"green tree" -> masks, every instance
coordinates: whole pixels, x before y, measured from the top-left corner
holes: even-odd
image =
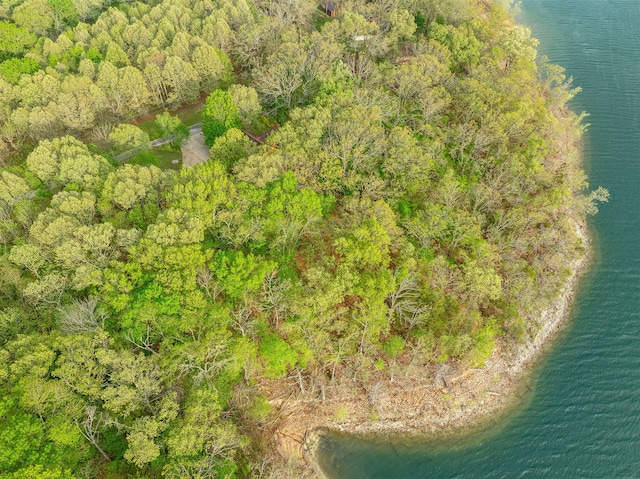
[[[109,135],[108,140],[111,150],[116,154],[128,153],[133,154],[148,150],[150,141],[148,134],[136,126],[128,124],[121,124],[113,129]]]
[[[160,211],[159,205],[163,200],[165,191],[170,184],[173,171],[164,172],[154,166],[143,166],[126,164],[107,175],[97,206],[98,210],[102,216],[112,222],[119,227],[134,225],[138,227],[144,227],[154,221]]]
[[[212,91],[217,88],[226,88],[233,80],[233,68],[231,62],[224,52],[208,45],[203,45],[195,48],[191,57],[191,63],[197,72],[200,81],[201,89],[205,91]]]
[[[478,64],[480,57],[482,44],[476,37],[473,30],[469,24],[464,24],[458,27],[450,25],[441,25],[437,23],[433,23],[430,27],[429,32],[430,37],[448,48],[451,53],[451,67],[454,72],[464,71],[469,72]]]
[[[47,5],[49,9],[48,13],[53,22],[54,31],[59,34],[66,26],[75,26],[80,18],[74,3],[72,0],[47,0]]]
[[[74,477],[70,470],[57,467],[58,468],[50,468],[39,464],[20,469],[12,475],[12,479],[71,479]]]
[[[237,109],[229,92],[217,89],[207,97],[202,114],[202,128],[205,138],[205,142],[209,147],[213,146],[215,139],[221,136],[228,130],[232,128],[241,128],[241,122]]]
[[[61,84],[61,90],[56,100],[57,107],[59,117],[65,127],[72,131],[79,132],[83,132],[88,130],[94,126],[97,118],[106,106],[106,98],[103,91],[86,77],[65,76]]]
[[[108,46],[105,55],[104,60],[110,63],[118,68],[128,66],[130,63],[129,59],[126,53],[117,43],[111,42]]]
[[[5,170],[0,172],[0,201],[2,201],[9,205],[13,206],[18,201],[27,197],[31,189],[28,183],[23,178],[8,171]]]
[[[431,44],[435,54],[423,54],[398,67],[394,73],[392,88],[398,96],[409,120],[416,115],[418,123],[430,122],[449,105],[451,98],[448,89],[453,78],[449,69],[449,56],[447,52],[435,45]]]
[[[212,236],[216,235],[223,221],[228,221],[228,214],[225,219],[225,211],[230,209],[236,195],[236,189],[222,164],[215,161],[210,161],[181,171],[176,178],[171,189],[167,193],[167,204],[199,219]]]
[[[251,253],[246,255],[240,251],[229,250],[216,252],[215,260],[212,266],[213,273],[213,277],[230,302],[237,302],[248,296],[257,293],[262,286],[267,274],[275,268],[275,264]]]
[[[264,335],[261,341],[260,352],[266,363],[264,375],[268,378],[279,378],[285,376],[287,372],[295,366],[298,360],[298,354],[292,347],[274,333]]]
[[[78,15],[80,21],[85,22],[96,17],[102,8],[104,3],[103,0],[74,0],[74,4],[76,8]]]
[[[148,418],[142,418],[136,422],[134,427],[130,430],[126,436],[128,447],[124,455],[126,459],[140,468],[142,468],[160,456],[160,447],[155,441],[156,437],[160,434],[161,430],[160,426],[158,422]]]
[[[200,80],[197,72],[191,64],[176,56],[169,56],[166,60],[162,73],[163,79],[168,90],[166,100],[168,104],[174,107],[180,106],[181,104],[194,102],[198,98],[200,91]]]
[[[89,189],[98,189],[103,183],[111,168],[106,159],[100,156],[91,154],[86,146],[78,140],[69,136],[42,141],[27,158],[26,163],[29,170],[50,187],[60,187],[74,182],[81,187]]]
[[[11,16],[12,20],[18,25],[38,36],[46,36],[53,28],[53,21],[51,17],[51,9],[46,0],[30,0],[21,4],[14,9]]]
[[[15,399],[6,394],[0,402],[0,411],[3,419],[0,425],[0,468],[5,473],[15,473],[11,477],[53,479],[70,479],[71,475],[63,471],[60,467],[64,462],[62,455],[67,451],[61,449],[57,451],[54,444],[47,440],[46,428],[41,419],[35,415],[26,413],[18,408]],[[31,472],[40,474],[40,476],[29,476]],[[48,467],[52,469],[47,472]]]
[[[391,242],[387,233],[378,222],[376,218],[372,217],[356,227],[345,235],[337,239],[335,242],[336,251],[343,257],[344,261],[358,268],[385,266],[388,262],[389,248]]]
[[[240,160],[248,157],[253,148],[253,142],[240,130],[236,128],[231,128],[222,135],[217,137],[210,149],[211,159],[221,163],[226,166],[227,171],[232,171],[235,164]]]
[[[262,112],[262,107],[259,101],[258,93],[254,88],[245,86],[240,84],[234,84],[229,87],[229,92],[232,98],[232,102],[236,107],[238,111],[238,115],[244,128],[250,128],[258,118]]]
[[[172,464],[166,468],[171,471],[172,466],[187,462],[188,467],[193,463],[188,458],[203,457],[209,461],[216,459],[221,462],[225,459],[231,459],[242,443],[236,428],[230,423],[221,418],[222,409],[220,403],[218,391],[211,384],[193,390],[185,403],[185,407],[179,423],[170,431],[167,443]],[[204,475],[201,477],[217,477]],[[218,467],[223,466],[219,462]]]
[[[189,128],[182,122],[178,116],[173,116],[166,110],[161,114],[157,115],[155,121],[160,128],[162,137],[169,137],[171,144],[175,147],[180,145],[183,140],[189,137],[190,133]]]
[[[392,360],[396,358],[403,352],[406,344],[406,342],[402,337],[398,336],[392,336],[383,343],[382,347],[385,352]]]
[[[44,252],[41,247],[31,244],[24,244],[20,245],[17,245],[12,248],[9,255],[9,260],[13,263],[26,269],[37,278],[41,278],[40,270],[46,263]]]
[[[537,55],[536,47],[538,46],[538,42],[535,38],[531,38],[531,33],[530,29],[521,25],[515,25],[503,34],[502,39],[502,47],[506,56],[504,68],[505,72],[510,67],[513,62],[519,59],[523,61],[534,62]]]
[[[37,40],[37,36],[25,29],[7,21],[2,21],[0,24],[0,60],[5,60],[14,56],[22,55],[30,50],[35,44]]]
[[[314,32],[306,42],[289,41],[280,45],[277,52],[267,58],[263,66],[256,71],[254,85],[257,91],[262,94],[265,104],[282,113],[288,113],[292,108],[306,104],[318,92],[321,80],[330,70],[334,60],[338,58],[342,52],[339,45]]]

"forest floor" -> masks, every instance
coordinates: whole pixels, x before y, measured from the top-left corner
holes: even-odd
[[[302,463],[309,473],[312,468],[317,476],[322,476],[317,460],[319,440],[322,435],[332,431],[374,436],[430,437],[464,433],[492,422],[506,414],[530,387],[530,372],[568,319],[578,281],[588,262],[589,242],[584,223],[576,227],[586,249],[585,255],[571,265],[572,273],[558,298],[536,317],[539,328],[535,336],[520,344],[509,344],[501,338],[497,340],[494,352],[481,369],[470,369],[458,364],[434,365],[426,370],[412,371],[410,367],[400,367],[391,381],[388,373],[382,373],[356,385],[342,384],[314,396],[293,392],[281,396],[284,391],[293,391],[291,384],[271,384],[264,390],[265,396],[273,398],[270,405],[278,411],[278,420],[272,440],[279,457]]]

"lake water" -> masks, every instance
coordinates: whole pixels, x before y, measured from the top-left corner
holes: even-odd
[[[583,90],[572,104],[575,110],[590,112],[585,167],[592,185],[602,185],[610,190],[611,200],[590,223],[595,249],[593,265],[582,281],[569,326],[536,371],[531,392],[517,409],[499,424],[466,438],[445,442],[406,445],[373,443],[348,437],[324,442],[323,468],[329,477],[337,479],[526,478],[588,478],[609,479],[640,478],[640,2],[636,0],[523,0],[519,21],[530,26],[541,43],[539,50],[564,67]]]

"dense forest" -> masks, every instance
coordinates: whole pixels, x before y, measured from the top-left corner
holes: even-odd
[[[306,0],[159,0],[114,2],[99,0],[1,0],[0,7],[0,479],[140,478],[197,479],[283,476],[270,454],[269,430],[279,420],[264,386],[279,380],[321,400],[337,384],[354,384],[410,364],[415,370],[450,360],[478,368],[493,351],[497,337],[516,344],[535,332],[535,314],[553,299],[568,274],[569,263],[584,252],[574,222],[596,211],[595,200],[607,200],[604,189],[589,193],[574,145],[584,127],[566,104],[576,91],[560,68],[536,57],[537,42],[501,8],[472,0],[357,0],[320,4]],[[190,168],[166,168],[149,147],[149,134],[135,120],[155,114],[156,136],[171,136],[175,148],[188,133],[177,108],[204,100],[201,124],[212,159]],[[247,133],[268,134],[259,145]]]

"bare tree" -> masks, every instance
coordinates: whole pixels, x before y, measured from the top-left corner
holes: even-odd
[[[382,381],[378,381],[366,388],[366,393],[368,402],[370,407],[374,408],[379,406],[383,400],[386,393],[385,389],[385,385]]]
[[[91,405],[86,408],[84,420],[81,422],[76,419],[75,423],[80,432],[101,454],[108,462],[111,459],[99,445],[100,429],[109,423],[109,419],[101,412],[97,412],[97,408],[95,405]]]
[[[125,339],[131,343],[139,350],[143,350],[151,353],[155,355],[160,355],[154,348],[153,342],[151,339],[151,326],[147,323],[146,329],[146,333],[137,338],[135,338],[132,331],[128,331],[125,336]]]
[[[210,269],[206,267],[203,267],[198,270],[196,277],[196,281],[198,285],[204,289],[208,297],[215,301],[220,294],[221,290],[217,283],[213,280],[213,275]]]
[[[278,328],[279,322],[285,315],[288,308],[286,301],[286,294],[291,287],[291,283],[289,279],[283,280],[279,279],[277,268],[266,275],[263,283],[262,294],[262,309],[269,312],[275,328]]]
[[[421,313],[424,308],[419,305],[419,288],[416,276],[412,273],[408,273],[400,281],[396,290],[389,294],[386,301],[389,308],[388,317],[388,325],[390,326],[394,316],[405,323],[407,318],[414,318],[417,314]],[[399,272],[395,270],[394,275],[397,279]]]
[[[108,316],[102,309],[97,308],[98,300],[94,297],[85,297],[87,298],[77,299],[71,304],[59,309],[61,331],[66,334],[73,334],[92,333],[105,328],[105,322]]]
[[[337,366],[348,356],[351,351],[349,351],[350,346],[355,342],[355,338],[351,335],[349,336],[341,337],[333,344],[333,348],[329,355],[329,360],[327,364],[332,366],[331,373],[331,378],[332,382],[335,379]]]

